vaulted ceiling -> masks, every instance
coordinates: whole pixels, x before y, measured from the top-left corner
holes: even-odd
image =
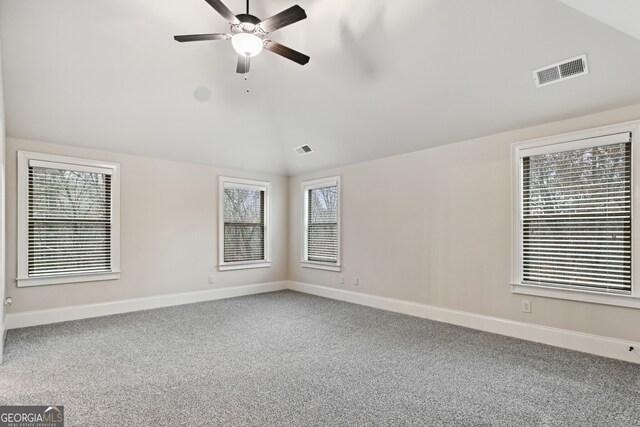
[[[611,18],[592,17],[556,0],[347,0],[336,2],[313,0],[252,0],[252,13],[263,19],[298,2],[310,18],[273,34],[273,39],[312,56],[309,64],[303,67],[266,52],[254,59],[248,81],[235,72],[236,56],[229,42],[176,43],[174,34],[225,32],[229,25],[203,0],[0,0],[0,28],[8,135],[135,154],[283,174],[298,173],[392,155],[640,102],[640,41],[612,27]],[[591,74],[536,90],[530,70],[586,52]],[[315,153],[299,158],[292,148],[309,143]],[[225,0],[235,13],[243,12],[244,0]]]
[[[640,40],[640,3],[636,0],[609,0],[605,1],[599,0],[559,0],[563,3],[591,17],[615,28],[635,38]]]

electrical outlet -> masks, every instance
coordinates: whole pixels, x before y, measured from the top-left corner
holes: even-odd
[[[531,313],[532,309],[530,300],[522,300],[522,312],[527,313]]]
[[[357,277],[355,277],[354,284],[354,286],[359,286],[359,278]]]
[[[210,275],[208,278],[208,282],[211,286],[212,285],[215,283],[214,279],[214,275]]]
[[[343,284],[344,284],[344,275],[340,275],[340,282],[338,283]]]

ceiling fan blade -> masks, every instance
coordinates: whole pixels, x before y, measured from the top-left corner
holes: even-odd
[[[174,36],[174,39],[179,42],[203,41],[214,40],[227,40],[231,38],[231,34],[221,33],[215,33],[213,34],[205,34],[183,35],[178,35]]]
[[[304,65],[308,63],[310,59],[310,57],[278,43],[271,40],[265,40],[264,44],[264,48],[270,51],[293,61],[301,65]]]
[[[219,0],[205,0],[208,4],[214,8],[218,13],[228,21],[233,24],[239,24],[240,22],[233,12],[228,8]]]
[[[259,23],[259,27],[265,32],[269,33],[307,18],[305,11],[299,5],[295,5]]]
[[[249,72],[250,68],[250,58],[239,55],[238,60],[236,72],[240,74],[244,74]]]

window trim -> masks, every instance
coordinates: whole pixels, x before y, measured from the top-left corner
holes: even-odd
[[[263,181],[223,176],[219,176],[218,201],[218,252],[219,256],[218,271],[224,271],[259,268],[268,268],[272,266],[271,253],[270,209],[271,187],[271,183],[267,181]],[[227,184],[237,188],[256,189],[265,192],[264,223],[264,248],[265,260],[250,261],[224,262],[224,191]]]
[[[16,281],[17,287],[26,287],[96,281],[115,280],[120,278],[120,165],[115,163],[72,157],[32,152],[19,150],[18,154],[17,211],[17,275]],[[29,277],[27,256],[28,252],[28,169],[30,160],[38,162],[56,163],[60,166],[77,167],[78,170],[85,171],[107,170],[111,171],[111,208],[112,220],[111,243],[111,272],[105,273],[87,273],[60,275],[53,277]]]
[[[341,218],[342,202],[341,191],[341,176],[334,176],[325,178],[310,180],[301,182],[302,198],[302,225],[303,229],[302,238],[302,255],[300,263],[302,268],[307,268],[340,272],[342,267],[341,262],[341,248],[342,244],[341,233],[342,235],[341,226],[342,221]],[[308,191],[319,188],[327,187],[337,185],[338,198],[337,227],[337,260],[336,264],[317,261],[310,261],[308,258],[307,244],[308,230]]]
[[[640,229],[640,173],[635,173],[640,157],[640,120],[553,136],[512,143],[511,168],[512,196],[511,201],[512,208],[511,277],[511,293],[610,305],[640,308],[640,254],[635,254],[636,250],[640,252]],[[521,217],[522,197],[521,158],[537,154],[558,152],[603,145],[601,137],[631,131],[631,185],[632,203],[631,222],[632,274],[631,283],[632,289],[630,295],[610,294],[584,289],[561,289],[549,286],[522,283],[522,238]]]

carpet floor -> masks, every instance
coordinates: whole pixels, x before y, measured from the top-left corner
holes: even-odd
[[[0,366],[0,404],[41,405],[64,404],[67,426],[251,425],[255,426],[358,425],[485,425],[508,426],[537,425],[574,425],[623,426],[640,425],[640,366],[427,320],[288,291],[257,295],[15,330],[8,332],[4,364]]]

